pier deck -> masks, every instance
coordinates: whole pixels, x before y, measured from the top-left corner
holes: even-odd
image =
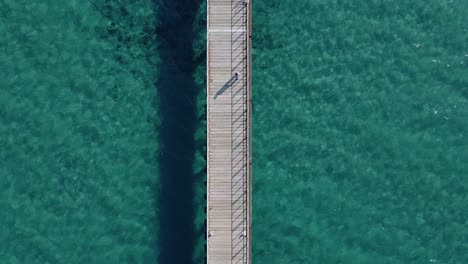
[[[251,128],[251,0],[208,0],[207,11],[207,126],[207,237],[207,264],[251,264]]]

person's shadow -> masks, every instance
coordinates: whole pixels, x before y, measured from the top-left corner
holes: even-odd
[[[229,88],[238,80],[238,74],[236,73],[218,90],[214,97],[215,101],[217,98],[217,97],[221,95]]]

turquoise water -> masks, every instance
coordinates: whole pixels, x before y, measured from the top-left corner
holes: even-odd
[[[253,263],[468,263],[468,195],[468,72],[468,28],[466,24],[468,1],[422,1],[254,0],[253,72],[254,170]],[[6,263],[204,263],[204,205],[205,99],[205,1],[99,0],[58,2],[49,0],[25,1],[0,0],[0,228],[0,258]]]
[[[109,5],[107,1],[96,2],[95,7],[86,1],[6,1],[0,1],[1,54],[0,59],[0,123],[0,263],[153,263],[158,254],[157,240],[158,228],[158,133],[157,90],[154,83],[157,79],[157,42],[154,35],[156,19],[151,1],[135,1],[124,8],[133,15],[125,15],[117,4]]]
[[[466,22],[468,2],[464,1],[254,1],[253,99],[254,103],[254,157],[253,260],[257,263],[468,263],[468,215],[467,211],[468,165],[468,28]]]

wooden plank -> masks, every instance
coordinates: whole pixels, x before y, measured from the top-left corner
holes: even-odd
[[[207,183],[207,264],[229,264],[236,263],[251,264],[250,245],[251,241],[251,65],[251,2],[247,0],[208,0],[207,11],[207,54],[207,135],[208,139],[207,148],[207,170],[208,174]]]

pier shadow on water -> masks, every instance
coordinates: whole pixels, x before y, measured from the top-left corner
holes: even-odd
[[[159,157],[161,184],[161,193],[159,199],[160,219],[159,250],[160,254],[158,264],[187,264],[192,263],[196,239],[194,223],[195,217],[194,198],[195,176],[192,168],[196,149],[195,135],[197,122],[196,105],[197,88],[194,78],[195,66],[193,46],[195,35],[193,23],[202,1],[198,0],[154,0],[159,22],[156,33],[160,44],[159,48],[160,60],[160,76],[157,84],[160,101],[160,144],[161,148]]]

